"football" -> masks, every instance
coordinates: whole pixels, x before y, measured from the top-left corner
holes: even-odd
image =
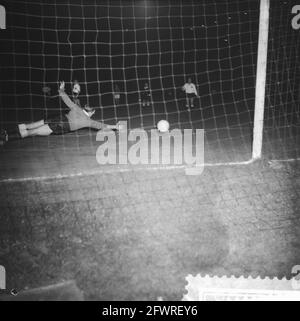
[[[157,127],[158,131],[164,133],[164,132],[168,132],[168,131],[170,127],[169,122],[165,120],[161,120],[157,123]]]

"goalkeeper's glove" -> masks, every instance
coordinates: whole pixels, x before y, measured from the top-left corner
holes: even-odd
[[[64,91],[65,89],[65,82],[63,81],[60,82],[59,90]]]
[[[116,130],[120,131],[125,129],[124,125],[121,124],[121,122],[118,122],[116,125]]]

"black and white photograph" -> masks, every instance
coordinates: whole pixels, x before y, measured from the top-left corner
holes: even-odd
[[[106,304],[98,310],[99,317],[152,318],[159,316],[200,318],[199,301],[300,301],[300,0],[0,0],[0,301],[100,301]],[[142,311],[133,304],[138,302],[146,302]]]

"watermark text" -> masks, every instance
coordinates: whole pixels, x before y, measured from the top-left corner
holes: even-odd
[[[300,29],[300,5],[297,5],[293,6],[292,10],[292,14],[296,15],[293,17],[291,22],[293,29],[298,30]]]
[[[136,165],[140,164],[145,165],[185,165],[185,170],[187,175],[199,175],[203,172],[204,166],[204,129],[186,129],[182,130],[178,129],[174,129],[165,133],[160,133],[157,129],[153,129],[148,132],[140,128],[127,131],[127,121],[120,122],[122,128],[117,135],[113,130],[105,131],[101,131],[97,132],[96,141],[103,143],[97,148],[96,155],[96,159],[99,165],[112,164],[125,165],[127,164]]]

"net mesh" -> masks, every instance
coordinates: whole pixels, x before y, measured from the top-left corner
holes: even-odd
[[[87,104],[96,108],[96,119],[112,124],[120,120],[127,120],[129,128],[153,129],[160,119],[167,119],[173,128],[205,128],[206,162],[224,162],[250,160],[251,156],[255,93],[255,84],[259,20],[259,1],[247,0],[207,1],[84,1],[75,0],[65,1],[13,1],[3,1],[7,11],[9,28],[1,33],[1,127],[18,122],[33,121],[67,111],[67,107],[56,97],[59,80],[67,82],[66,90],[70,94],[73,81],[77,79],[81,86],[80,102],[82,106]],[[298,60],[299,32],[292,30],[290,22],[292,1],[271,2],[270,40],[268,64],[266,125],[273,128],[266,135],[266,155],[275,158],[297,156],[299,151],[294,146],[297,129],[296,121],[299,117],[299,72]],[[95,135],[88,131],[81,131],[74,134],[55,138],[61,148],[79,147],[78,137],[85,136],[88,143],[95,141]],[[194,108],[188,111],[186,107],[186,96],[181,88],[190,76],[201,97],[195,99]],[[150,85],[151,103],[145,106],[139,101],[143,96],[143,89],[146,82]],[[120,100],[117,106],[114,98],[116,84],[120,93]],[[276,144],[283,139],[288,139],[287,143]],[[69,144],[65,140],[75,140],[75,144]],[[34,138],[32,147],[38,146]]]

